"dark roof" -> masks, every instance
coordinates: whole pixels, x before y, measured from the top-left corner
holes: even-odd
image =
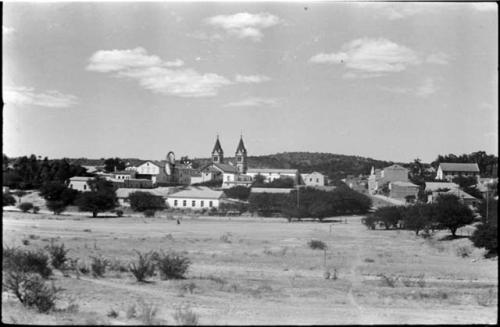
[[[223,152],[218,136],[217,139],[213,149],[212,153],[216,152],[220,153],[224,153]]]
[[[236,150],[236,153],[240,152],[244,153],[248,152],[247,151],[244,145],[242,137],[240,137],[240,140]]]
[[[220,163],[213,163],[212,165],[218,168],[224,172],[231,173],[237,173],[238,171],[237,167],[228,164]]]
[[[479,172],[478,164],[474,163],[440,163],[440,166],[443,171],[451,171],[470,172]]]

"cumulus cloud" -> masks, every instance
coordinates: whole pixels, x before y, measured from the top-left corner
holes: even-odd
[[[279,100],[274,98],[251,97],[251,98],[244,99],[240,101],[234,102],[229,103],[224,106],[226,107],[255,107],[272,106],[276,106],[279,104]]]
[[[184,97],[204,97],[217,95],[219,88],[233,83],[225,77],[212,73],[202,74],[193,69],[183,67],[185,62],[177,58],[175,61],[165,61],[155,55],[149,55],[144,48],[139,47],[134,49],[118,50],[99,50],[90,57],[87,70],[105,73],[110,73],[117,77],[127,78],[137,81],[142,87],[155,93]]]
[[[236,82],[245,83],[260,83],[265,82],[271,80],[268,76],[262,75],[238,75],[240,74],[236,75],[235,80]]]
[[[310,58],[309,62],[320,64],[340,64],[345,66],[349,71],[346,77],[367,76],[377,76],[387,73],[404,71],[408,66],[422,63],[416,52],[409,48],[386,39],[382,38],[375,39],[369,38],[360,38],[347,43],[342,46],[340,51],[336,53],[320,53]]]
[[[15,32],[15,29],[12,27],[7,26],[3,25],[2,28],[2,32],[3,36],[6,36],[11,34]]]
[[[215,27],[225,30],[228,34],[233,35],[239,38],[248,38],[254,41],[260,41],[263,37],[263,30],[279,24],[281,21],[279,17],[268,13],[263,13],[253,14],[244,12],[231,15],[221,15],[210,17],[205,20],[206,23]]]
[[[38,93],[32,88],[20,86],[21,87],[5,87],[3,94],[4,100],[6,104],[21,105],[32,105],[53,108],[67,108],[73,106],[78,103],[78,99],[76,96],[68,94],[64,94],[54,90]]]

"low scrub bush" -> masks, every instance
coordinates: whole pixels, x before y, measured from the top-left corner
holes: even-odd
[[[199,321],[199,316],[188,307],[184,308],[178,308],[174,314],[173,316],[175,321],[179,325],[194,326],[198,325]]]
[[[108,311],[107,315],[108,317],[113,318],[117,318],[119,315],[119,313],[113,308],[112,308]]]
[[[106,271],[106,267],[110,264],[108,260],[101,257],[91,257],[92,260],[91,265],[92,276],[95,277],[102,277]]]
[[[65,248],[64,244],[58,245],[54,244],[54,240],[52,239],[50,245],[46,246],[46,250],[47,250],[50,256],[52,265],[55,269],[59,269],[63,268],[65,264],[68,260],[67,256],[66,256],[69,251],[69,249],[65,249]]]
[[[123,210],[118,209],[114,211],[116,212],[115,213],[118,217],[122,217],[124,212],[123,211]]]
[[[231,243],[231,233],[224,233],[220,238],[221,241],[227,243]]]
[[[134,276],[138,282],[144,282],[146,278],[153,276],[155,268],[154,263],[152,258],[153,254],[150,252],[146,253],[142,253],[138,251],[136,251],[138,258],[137,262],[130,263],[129,267],[130,271]]]
[[[145,209],[143,213],[145,217],[154,217],[155,215],[155,210],[149,209],[146,210]]]
[[[156,317],[155,319],[158,310],[156,306],[154,304],[145,302],[143,301],[141,304],[141,311],[140,318],[144,325],[152,325],[156,324]]]
[[[49,259],[48,256],[41,251],[33,251],[23,250],[15,248],[3,247],[3,271],[16,271],[24,273],[38,273],[42,277],[46,279],[52,274],[52,270],[50,268],[48,263]]]
[[[55,307],[55,303],[59,290],[52,285],[51,287],[47,285],[41,276],[35,273],[27,273],[19,271],[8,271],[5,275],[2,283],[4,288],[13,292],[14,294],[23,305],[27,307],[35,307],[39,312],[44,313],[51,311]]]
[[[34,214],[36,214],[40,211],[40,207],[38,206],[34,206],[32,210]]]
[[[463,245],[456,248],[456,254],[460,257],[464,258],[468,257],[472,254],[472,250],[469,246]]]
[[[389,276],[387,276],[383,274],[379,275],[381,278],[381,280],[382,286],[386,286],[394,288],[398,279],[397,277]]]
[[[168,253],[160,252],[156,257],[157,265],[160,272],[160,276],[162,280],[171,279],[184,279],[184,276],[191,263],[188,258],[180,254],[173,252]]]
[[[34,208],[33,203],[29,202],[23,202],[19,204],[18,207],[21,211],[25,213]]]
[[[181,290],[185,292],[189,292],[191,295],[196,287],[197,287],[195,283],[193,282],[189,282],[189,283],[181,285]]]
[[[482,292],[478,294],[477,293],[476,299],[478,304],[482,306],[489,306],[493,305],[497,296],[495,293],[494,289],[490,289],[486,292]]]
[[[308,242],[308,246],[312,249],[317,249],[324,250],[328,247],[327,246],[323,241],[317,240],[311,240]]]

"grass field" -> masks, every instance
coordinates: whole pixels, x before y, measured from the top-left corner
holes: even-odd
[[[497,259],[483,259],[484,250],[473,248],[466,237],[450,241],[438,241],[448,233],[440,232],[431,239],[416,237],[413,232],[390,230],[369,230],[359,222],[361,217],[347,217],[347,223],[326,223],[308,222],[288,223],[284,220],[255,218],[239,219],[204,217],[196,219],[184,219],[180,225],[168,219],[131,217],[94,219],[81,216],[55,216],[47,214],[26,214],[15,212],[3,212],[3,245],[42,249],[53,238],[72,250],[67,255],[87,262],[91,256],[101,255],[113,262],[103,278],[93,278],[89,275],[77,277],[73,272],[66,276],[56,271],[53,281],[63,289],[57,304],[58,311],[46,315],[23,308],[11,294],[2,293],[2,322],[48,324],[131,324],[144,323],[177,324],[176,312],[190,310],[198,316],[200,324],[419,324],[494,324],[497,320],[497,290],[498,286]],[[134,250],[145,251],[162,249],[183,252],[192,262],[186,279],[163,281],[156,275],[147,283],[138,283],[130,272],[124,271],[135,255]],[[307,244],[312,239],[324,241],[328,247],[327,251],[311,249]],[[337,279],[325,279],[325,271],[336,272]]]

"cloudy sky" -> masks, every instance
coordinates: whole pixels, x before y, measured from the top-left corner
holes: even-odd
[[[3,152],[10,156],[35,154],[52,157],[136,157],[146,159],[161,159],[172,149],[177,156],[208,157],[218,133],[226,155],[233,155],[242,132],[250,156],[289,151],[329,152],[397,161],[409,161],[417,157],[430,162],[440,153],[466,153],[481,150],[497,154],[498,122],[498,13],[496,4],[368,3],[211,3],[3,3]]]

